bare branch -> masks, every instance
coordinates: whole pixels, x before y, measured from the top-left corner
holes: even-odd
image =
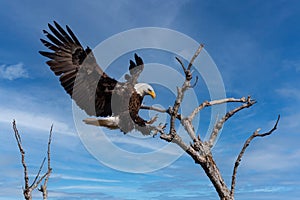
[[[200,111],[204,108],[210,106],[226,103],[233,102],[237,102],[246,103],[248,101],[249,97],[248,98],[247,100],[245,97],[243,97],[239,99],[233,98],[227,98],[218,100],[206,101],[201,104],[193,110],[193,112],[189,115],[188,119],[192,121],[193,119],[198,113]]]
[[[153,106],[149,106],[143,105],[139,108],[142,109],[147,110],[151,110],[156,111],[162,113],[166,113],[170,115],[171,115],[172,111],[171,113],[170,108],[168,109],[164,109]],[[177,114],[176,118],[180,120],[181,120],[182,117],[181,114],[177,113]]]
[[[205,45],[201,44],[200,45],[192,58],[187,68],[187,70],[190,70],[192,66],[194,61],[200,53],[204,46]]]
[[[189,87],[192,88],[193,88],[197,85],[198,81],[198,76],[196,76],[196,79],[194,84]]]
[[[243,109],[248,108],[255,104],[257,102],[253,100],[252,101],[250,97],[248,97],[247,102],[244,104],[226,113],[225,116],[220,119],[215,125],[208,141],[208,146],[209,144],[210,148],[213,146],[218,135],[225,122],[236,113]]]
[[[48,173],[47,171],[44,175],[43,173],[43,176],[42,176],[37,180],[35,184],[32,185],[32,187],[29,187],[33,190],[36,189],[40,183],[44,180]]]
[[[188,120],[188,118],[185,118],[181,120],[181,123],[189,135],[193,142],[195,142],[199,140],[199,138],[197,138],[194,128],[191,122],[191,121]]]
[[[188,80],[186,79],[181,88],[177,87],[177,96],[175,101],[170,115],[171,115],[170,124],[170,130],[169,134],[173,134],[175,130],[175,120],[177,117],[179,108],[181,104],[184,97],[184,94],[186,90],[190,87],[190,80]]]
[[[189,154],[194,160],[197,163],[205,162],[205,158],[199,154],[195,149],[190,146],[186,144],[178,134],[174,135],[162,133],[160,136],[160,138],[168,142],[171,142],[176,144]]]
[[[182,138],[177,134],[174,135],[162,133],[160,136],[160,138],[166,140],[166,141],[174,143],[178,145],[185,151],[190,147],[182,140]]]
[[[21,154],[21,161],[24,171],[24,179],[25,183],[24,194],[25,196],[26,189],[30,188],[29,187],[29,183],[28,170],[25,160],[25,152],[22,146],[21,138],[17,128],[16,125],[16,123],[14,119],[13,122],[13,128],[15,136],[18,146],[19,150]]]
[[[177,96],[173,106],[172,109],[171,117],[170,122],[170,130],[169,134],[173,134],[175,130],[175,119],[177,118],[178,110],[182,101],[183,100],[185,91],[191,87],[190,80],[191,82],[192,76],[190,69],[193,64],[194,61],[197,57],[201,51],[203,47],[203,44],[201,44],[193,56],[186,70],[182,62],[179,58],[176,57],[177,60],[181,65],[186,76],[185,80],[181,88],[177,88]]]
[[[41,164],[37,174],[35,178],[30,187],[31,188],[35,189],[34,186],[35,184],[36,186],[36,183],[40,175],[42,169],[44,165],[46,158],[44,158]]]
[[[167,109],[163,109],[158,107],[150,106],[143,105],[139,108],[141,109],[148,110],[152,110],[162,113],[167,113],[168,110]]]
[[[235,162],[234,168],[233,171],[232,179],[231,183],[231,187],[230,196],[232,197],[234,196],[236,180],[236,176],[239,165],[244,154],[247,148],[251,142],[255,137],[264,137],[272,134],[277,128],[278,123],[280,119],[280,115],[279,115],[275,124],[271,130],[265,133],[261,134],[259,134],[260,129],[257,129],[246,141],[243,146],[243,147],[240,152]]]
[[[51,173],[52,172],[51,163],[50,154],[51,156],[50,151],[51,149],[50,148],[52,139],[52,135],[53,125],[52,123],[50,130],[48,141],[47,150],[47,171],[45,175],[45,177],[44,184],[40,186],[40,187],[39,191],[42,192],[43,196],[43,199],[46,200],[48,195],[47,188],[48,181]]]
[[[175,57],[176,59],[180,64],[184,72],[186,71],[186,69],[181,59],[177,57]]]

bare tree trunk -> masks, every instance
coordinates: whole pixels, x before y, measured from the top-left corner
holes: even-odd
[[[201,166],[210,180],[214,186],[221,200],[234,200],[232,199],[234,198],[230,197],[230,192],[226,185],[225,181],[224,181],[220,172],[216,164],[213,159],[212,155],[210,154],[209,154],[205,156],[205,158],[206,162],[200,163]]]

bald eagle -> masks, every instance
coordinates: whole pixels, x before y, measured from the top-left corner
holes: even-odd
[[[43,31],[48,40],[41,39],[41,41],[51,52],[43,51],[39,51],[40,54],[51,59],[45,63],[47,63],[56,76],[58,76],[61,84],[65,90],[82,110],[83,109],[87,115],[99,117],[100,118],[89,118],[84,120],[85,123],[93,125],[102,126],[112,129],[119,129],[126,134],[134,129],[139,131],[145,135],[151,134],[153,120],[146,121],[138,115],[144,96],[149,95],[154,99],[156,95],[152,87],[146,83],[137,83],[137,78],[142,71],[144,66],[143,61],[137,54],[134,55],[135,61],[130,60],[129,70],[131,75],[125,74],[126,82],[119,82],[105,73],[97,63],[92,51],[88,46],[85,50],[75,35],[67,25],[65,31],[58,23],[54,21],[54,25],[48,24],[51,33],[43,29]]]

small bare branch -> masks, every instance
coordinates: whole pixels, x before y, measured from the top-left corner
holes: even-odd
[[[187,68],[187,70],[190,70],[192,66],[194,61],[200,53],[204,46],[205,45],[201,44],[200,45],[192,58]]]
[[[44,180],[48,173],[47,171],[44,175],[43,173],[43,176],[42,176],[37,180],[35,184],[34,184],[30,187],[32,191],[33,190],[36,189],[40,183]]]
[[[42,176],[39,179],[35,180],[31,187],[32,189],[33,190],[37,188],[40,183],[44,180],[44,185],[38,190],[41,191],[43,194],[43,198],[45,195],[46,192],[47,194],[47,183],[52,170],[50,166],[50,146],[52,138],[52,134],[53,124],[50,129],[49,138],[48,137],[47,153],[47,159],[48,165],[47,172]],[[45,158],[41,166],[42,167],[46,159],[46,158]],[[40,172],[40,170],[37,176],[38,177]],[[40,169],[41,171],[41,168]],[[47,198],[47,195],[46,196]]]
[[[42,192],[43,196],[43,199],[46,200],[48,196],[47,187],[48,182],[50,175],[52,172],[50,155],[51,155],[50,152],[51,148],[50,150],[51,145],[52,137],[53,124],[52,123],[50,130],[48,141],[47,152],[47,160],[48,164],[47,167],[47,171],[45,175],[45,177],[44,184],[40,186],[40,187],[39,191]]]
[[[188,120],[188,118],[185,118],[181,120],[181,123],[189,135],[193,142],[199,141],[198,140],[198,139],[195,132],[194,128],[191,122],[191,121]]]
[[[177,57],[174,58],[180,63],[180,64],[184,72],[186,71],[186,69],[181,59]]]
[[[14,119],[13,122],[13,128],[15,136],[18,146],[19,150],[21,154],[21,161],[24,171],[24,179],[25,183],[24,194],[25,196],[25,191],[28,187],[29,189],[29,183],[28,170],[25,160],[25,152],[22,146],[21,138],[17,128],[16,125],[16,123]]]
[[[163,109],[158,107],[150,106],[143,105],[139,108],[142,109],[147,110],[151,110],[156,111],[162,113],[167,113],[168,110],[167,109]]]
[[[275,124],[271,130],[265,133],[261,134],[259,134],[260,129],[257,129],[246,141],[243,146],[243,147],[240,152],[235,162],[234,168],[233,171],[232,179],[231,183],[231,187],[230,196],[232,197],[234,196],[236,180],[237,171],[242,158],[247,148],[251,142],[255,137],[264,137],[272,134],[277,128],[278,123],[280,119],[280,115],[279,115]]]
[[[172,110],[170,122],[170,130],[169,134],[173,134],[175,130],[175,120],[177,117],[179,108],[181,104],[184,97],[184,94],[186,90],[190,87],[190,80],[188,80],[186,79],[181,88],[177,87],[177,96],[174,103]]]
[[[172,113],[170,108],[166,109],[159,108],[154,106],[149,106],[143,105],[139,108],[142,109],[147,110],[151,110],[156,111],[162,113],[166,113],[170,115],[172,114],[170,113]],[[181,114],[177,113],[177,114],[176,118],[180,120],[181,120],[182,117]]]
[[[233,98],[229,98],[221,99],[217,100],[207,101],[204,102],[194,109],[192,113],[190,114],[188,118],[192,121],[193,119],[198,113],[200,111],[204,108],[210,106],[226,103],[233,102],[238,102],[245,103],[249,100],[244,97],[243,97],[239,99]]]
[[[44,158],[41,164],[37,174],[35,178],[30,187],[31,188],[33,188],[34,190],[33,186],[34,188],[34,185],[36,185],[36,183],[40,175],[42,169],[44,165],[46,158]]]
[[[193,88],[197,85],[198,81],[198,76],[196,76],[196,79],[194,84],[189,87],[192,88]]]

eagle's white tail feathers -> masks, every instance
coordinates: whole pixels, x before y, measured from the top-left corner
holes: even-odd
[[[99,118],[87,118],[83,120],[86,124],[97,126],[100,126],[105,127],[111,129],[117,129],[119,128],[118,123],[119,125],[119,117],[117,116],[113,117]]]

